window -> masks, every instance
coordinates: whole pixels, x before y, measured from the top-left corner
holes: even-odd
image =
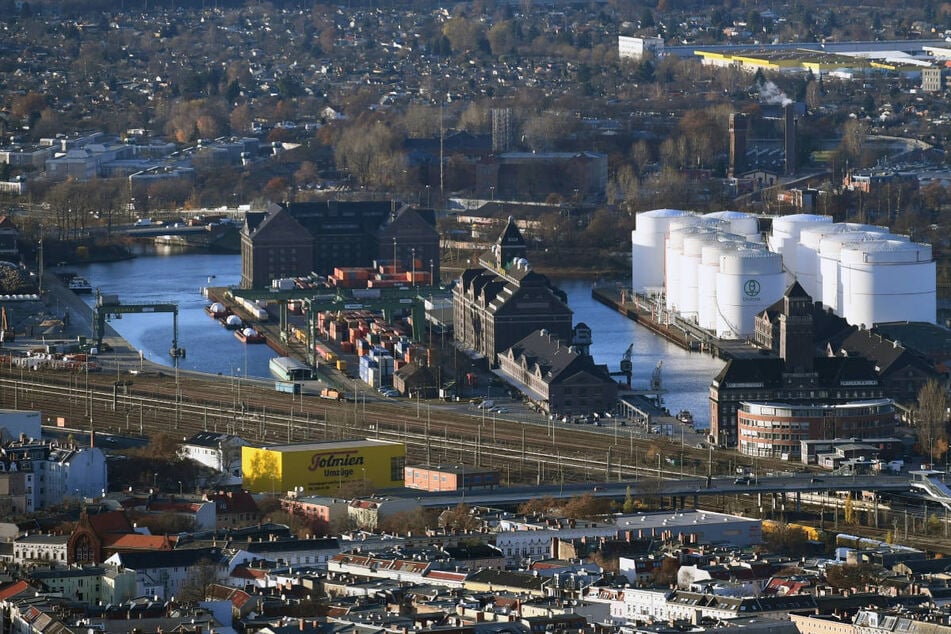
[[[393,481],[397,481],[402,480],[405,468],[405,457],[400,456],[391,458],[391,462],[390,469],[391,467],[390,479]]]

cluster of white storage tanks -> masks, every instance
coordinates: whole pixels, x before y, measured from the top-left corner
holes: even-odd
[[[679,210],[661,209],[638,214],[636,228],[632,234],[633,288],[640,293],[655,294],[663,289],[666,307],[722,338],[744,338],[753,335],[755,315],[779,299],[786,288],[781,257],[768,251],[762,243],[756,216],[731,210],[701,215]]]
[[[891,234],[886,228],[854,223],[833,223],[831,217],[805,214],[776,218],[769,242],[771,250],[781,253],[790,281],[795,278],[809,295],[852,324],[870,327],[876,323],[895,321],[921,321],[934,323],[936,319],[936,267],[930,245],[911,242],[907,236]]]
[[[675,209],[659,209],[638,214],[632,237],[632,281],[635,292],[656,295],[663,291],[666,307],[724,339],[752,337],[755,315],[781,298],[787,286],[797,279],[807,293],[856,326],[892,321],[923,321],[934,323],[936,316],[936,269],[930,245],[914,243],[883,228],[851,223],[834,223],[829,216],[798,214],[776,218],[765,246],[762,241],[756,216],[728,210],[705,215]]]

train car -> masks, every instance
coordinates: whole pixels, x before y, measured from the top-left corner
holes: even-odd
[[[302,387],[300,383],[287,381],[277,381],[275,384],[275,391],[280,392],[294,394],[300,394]]]

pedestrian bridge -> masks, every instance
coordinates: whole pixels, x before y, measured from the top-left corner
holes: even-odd
[[[951,510],[951,487],[944,483],[941,478],[945,473],[933,470],[918,470],[909,472],[910,482],[911,487],[924,492],[926,496],[935,502],[940,504],[946,509]]]

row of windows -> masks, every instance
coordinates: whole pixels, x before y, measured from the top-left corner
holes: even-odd
[[[789,434],[772,433],[766,432],[758,432],[754,430],[742,432],[742,436],[748,438],[756,438],[764,440],[782,440],[787,441],[792,440],[797,442],[803,440],[808,440],[808,434],[797,434],[793,435]]]

